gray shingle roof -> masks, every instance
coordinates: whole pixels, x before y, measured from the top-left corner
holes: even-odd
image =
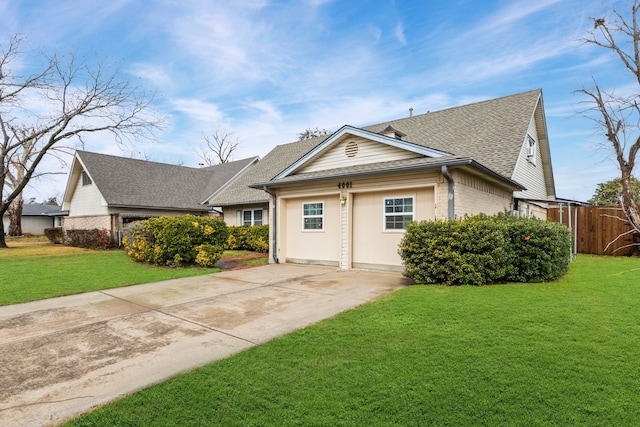
[[[225,206],[242,204],[247,203],[264,203],[268,202],[268,194],[260,189],[249,188],[249,185],[259,182],[266,182],[270,180],[292,163],[299,159],[318,144],[325,140],[329,136],[321,136],[310,139],[277,146],[262,159],[241,176],[222,192],[209,201],[209,204],[215,206]]]
[[[102,195],[110,206],[119,206],[204,211],[209,209],[201,204],[207,197],[234,177],[257,158],[254,157],[204,168],[194,168],[120,157],[77,150],[78,157]]]
[[[379,134],[389,127],[404,135],[401,140],[452,154],[454,158],[471,158],[480,167],[485,167],[509,180],[513,175],[517,160],[536,106],[542,91],[538,89],[517,94],[400,119],[363,127],[362,129]],[[224,190],[211,201],[214,206],[223,206],[246,203],[267,203],[268,195],[260,189],[253,189],[246,186],[259,183],[266,183],[325,140],[329,135],[303,141],[277,146],[230,187]],[[371,164],[360,167],[363,171],[331,170],[316,174],[316,179],[338,175],[342,173],[361,173],[366,169],[373,171],[378,169],[385,164]],[[311,175],[306,174],[302,176],[294,175],[283,179],[290,181],[312,179]],[[425,161],[425,166],[431,166],[434,161]],[[447,162],[446,158],[439,159]]]
[[[512,177],[516,163],[538,100],[541,94],[540,89],[424,114],[365,127],[363,129],[378,133],[389,126],[406,134],[403,140],[458,155],[468,156],[508,178]]]

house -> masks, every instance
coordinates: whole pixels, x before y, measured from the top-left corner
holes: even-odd
[[[44,235],[44,229],[51,228],[60,227],[62,223],[62,218],[66,213],[61,211],[61,207],[56,205],[43,204],[37,203],[28,203],[23,205],[21,221],[21,225],[23,234],[40,235]],[[9,214],[7,211],[3,216],[4,228],[6,233],[9,229]]]
[[[402,270],[398,247],[408,221],[456,218],[468,214],[516,211],[524,215],[545,217],[545,202],[555,200],[555,190],[541,89],[514,95],[404,118],[361,128],[344,126],[332,135],[278,146],[237,180],[209,197],[208,203],[222,208],[225,220],[230,224],[270,223],[271,261],[328,265],[346,269],[357,268],[391,270]]]
[[[113,237],[118,239],[124,225],[130,222],[157,216],[190,214],[199,215],[219,215],[205,202],[221,188],[239,177],[259,159],[255,157],[208,167],[194,168],[160,163],[82,151],[76,151],[72,164],[63,201],[63,209],[68,211],[68,216],[64,218],[63,226],[64,230],[77,229],[108,229]]]

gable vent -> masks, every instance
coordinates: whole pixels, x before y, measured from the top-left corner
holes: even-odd
[[[345,144],[345,153],[347,157],[351,158],[355,157],[358,153],[358,151],[359,147],[357,142],[352,140]]]

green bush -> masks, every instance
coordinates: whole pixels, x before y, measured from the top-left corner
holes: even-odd
[[[460,284],[479,285],[503,281],[534,282],[555,280],[568,270],[570,237],[569,230],[560,224],[534,219],[519,218],[505,214],[490,217],[486,215],[478,215],[455,220],[431,222],[427,221],[410,224],[401,242],[399,251],[405,268],[404,274],[419,283]]]
[[[67,231],[66,229],[63,242],[69,246],[93,249],[107,249],[115,247],[115,243],[111,238],[109,231],[105,229],[72,229]]]
[[[259,226],[229,226],[229,236],[223,247],[228,250],[247,250],[264,253],[269,251],[269,225],[263,225]]]
[[[191,215],[153,218],[142,221],[131,229],[131,237],[122,238],[129,256],[138,261],[146,262],[163,265],[199,264],[205,266],[211,266],[218,261],[222,253],[222,248],[228,237],[227,225],[219,218],[202,217]]]
[[[503,280],[515,282],[539,282],[556,280],[567,272],[569,264],[569,256],[571,245],[571,235],[569,230],[561,224],[543,220],[520,218],[505,214],[500,214],[495,217],[496,222],[500,223],[504,228],[504,233],[508,243],[507,250],[510,257],[509,269]]]

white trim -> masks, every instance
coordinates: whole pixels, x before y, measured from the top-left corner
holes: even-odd
[[[325,204],[324,200],[317,200],[319,201],[306,202],[302,202],[302,232],[323,232],[325,223],[324,217],[325,209]],[[305,215],[305,205],[310,205],[313,204],[321,204],[322,211],[322,215]],[[305,228],[305,219],[307,218],[311,219],[320,218],[321,220],[321,228],[317,229],[309,229]]]
[[[393,138],[346,125],[326,139],[298,160],[274,177],[274,181],[288,176],[312,159],[338,139],[347,133],[353,135],[419,154],[429,157],[442,157],[451,155],[451,153],[444,152]]]
[[[388,229],[386,220],[388,216],[400,216],[411,215],[411,221],[415,220],[415,205],[416,201],[415,195],[406,195],[402,196],[383,197],[383,207],[382,211],[383,215],[383,232],[401,232],[403,233],[407,230],[403,228],[401,229]],[[386,201],[394,199],[412,199],[412,211],[410,212],[394,213],[396,212],[388,213],[386,211]]]
[[[527,132],[526,143],[526,152],[527,160],[534,165],[536,165],[537,141],[528,133]]]
[[[262,208],[254,208],[252,209],[243,209],[241,212],[241,226],[246,226],[245,221],[245,212],[250,212],[250,217],[251,217],[249,221],[250,222],[249,226],[262,225],[264,225],[264,209]],[[260,224],[255,224],[256,220],[255,215],[256,211],[261,213]]]

